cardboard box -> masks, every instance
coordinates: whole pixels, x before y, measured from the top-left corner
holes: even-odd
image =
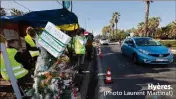
[[[64,44],[68,44],[70,41],[71,39],[72,38],[61,31],[57,28],[56,27],[55,25],[50,22],[48,22],[45,28],[45,30],[58,40],[60,41]]]

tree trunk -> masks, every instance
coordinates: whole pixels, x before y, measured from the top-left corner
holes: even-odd
[[[116,24],[116,36],[118,32],[117,27],[117,21]],[[118,38],[116,37],[115,35],[116,39]]]
[[[145,32],[144,36],[149,36],[148,31],[148,21],[149,13],[150,1],[146,1],[146,5],[145,18]]]
[[[114,39],[114,25],[112,28],[112,39]]]

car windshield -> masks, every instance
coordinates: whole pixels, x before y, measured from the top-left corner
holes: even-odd
[[[161,44],[157,41],[154,40],[150,38],[137,38],[136,40],[135,38],[136,45],[139,46],[161,46]]]

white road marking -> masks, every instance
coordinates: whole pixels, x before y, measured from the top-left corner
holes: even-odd
[[[98,73],[98,76],[102,76],[106,75],[106,73]]]
[[[81,71],[84,73],[90,73],[90,71]]]
[[[100,87],[99,90],[100,94],[101,92],[110,91],[111,93],[112,89],[112,88],[104,86],[102,87]]]

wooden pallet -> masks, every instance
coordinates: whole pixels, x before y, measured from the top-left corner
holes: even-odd
[[[13,89],[10,82],[8,81],[6,81],[1,78],[0,79],[0,92],[13,92]]]
[[[0,92],[13,92],[13,90],[12,86],[10,82],[2,79],[1,77],[0,79]],[[26,87],[32,87],[32,86],[34,82],[32,81],[29,82],[28,80],[25,84]]]

